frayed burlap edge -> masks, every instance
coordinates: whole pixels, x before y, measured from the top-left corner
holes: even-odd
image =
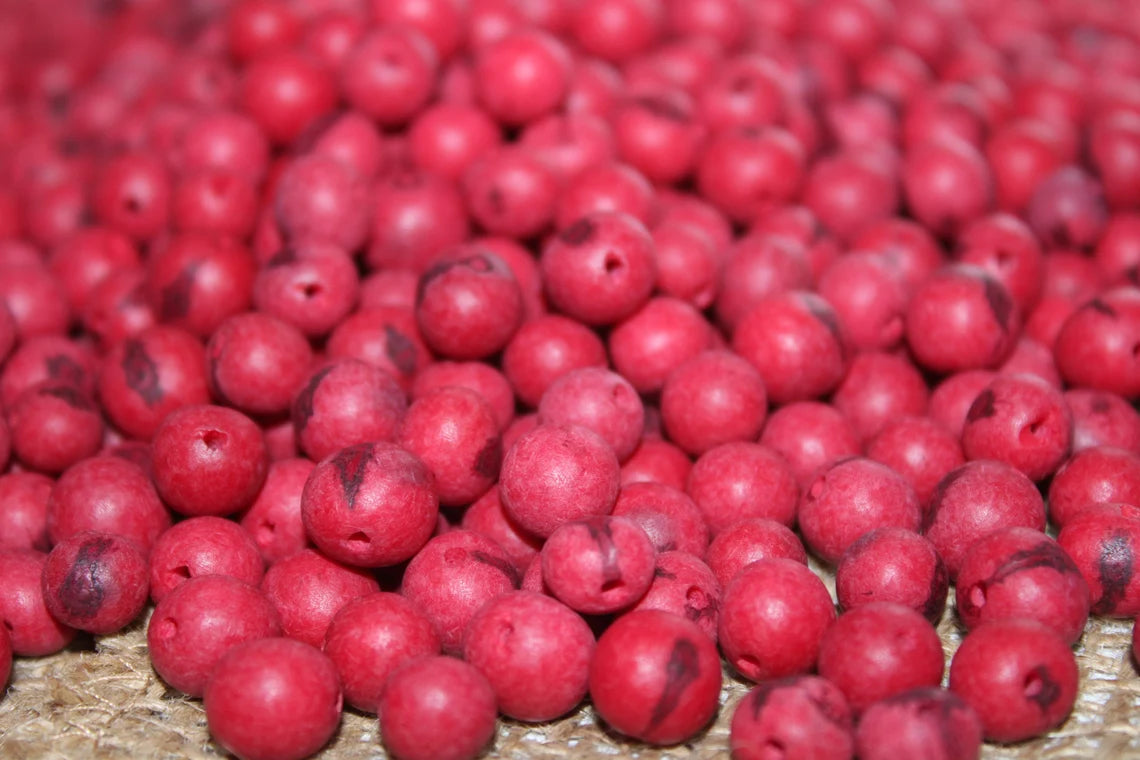
[[[15,760],[207,759],[226,756],[210,739],[201,703],[169,690],[152,670],[146,653],[145,618],[124,632],[49,657],[17,660],[6,699],[0,702],[0,758]],[[1040,739],[1013,746],[986,745],[983,758],[1067,760],[1081,758],[1140,758],[1140,681],[1130,656],[1131,622],[1094,619],[1076,649],[1081,670],[1081,691],[1072,715],[1059,729]],[[703,734],[685,745],[660,750],[622,741],[601,728],[588,704],[566,719],[538,726],[503,721],[487,758],[531,759],[632,757],[649,759],[682,758],[710,759],[727,757],[729,724],[736,703],[747,691],[749,685],[726,675],[718,718]],[[374,717],[348,712],[334,740],[317,756],[323,760],[368,760],[385,757]],[[939,626],[948,662],[962,635],[949,611]]]

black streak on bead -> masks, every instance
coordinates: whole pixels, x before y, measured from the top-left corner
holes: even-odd
[[[191,295],[196,279],[196,273],[200,265],[198,262],[192,262],[181,270],[175,278],[162,290],[159,312],[163,320],[175,320],[183,318],[189,313],[191,302]]]
[[[999,328],[1006,332],[1009,328],[1009,323],[1013,310],[1012,300],[1006,288],[999,282],[988,276],[984,278],[984,294],[988,305]]]
[[[932,572],[931,580],[926,601],[921,611],[924,617],[936,625],[941,618],[945,608],[949,584],[949,574],[946,566],[940,555],[935,554],[935,566]]]
[[[285,246],[275,253],[266,263],[266,268],[275,268],[291,264],[297,261],[297,254],[295,249],[291,246]]]
[[[1097,563],[1097,573],[1102,589],[1101,597],[1093,602],[1091,611],[1097,615],[1111,614],[1124,598],[1134,571],[1134,553],[1129,539],[1126,535],[1116,534],[1103,543]]]
[[[415,298],[415,303],[418,305],[422,303],[426,290],[433,281],[447,272],[455,266],[457,262],[450,260],[442,260],[436,262],[423,273],[418,280]]]
[[[658,726],[676,709],[689,686],[700,676],[699,656],[696,646],[687,639],[678,638],[675,643],[666,666],[665,681],[664,687],[650,717],[648,728],[652,729]]]
[[[124,342],[124,356],[121,362],[121,367],[124,373],[127,386],[133,390],[148,406],[152,406],[162,401],[165,395],[161,386],[156,365],[149,355],[141,340],[130,339]]]
[[[569,245],[576,246],[583,244],[592,238],[595,232],[595,225],[593,221],[585,217],[579,219],[571,224],[560,233],[559,237],[561,241]]]
[[[364,443],[351,446],[342,450],[335,456],[333,463],[336,468],[345,498],[349,510],[354,509],[357,496],[365,477],[367,465],[373,455],[373,444]]]
[[[45,361],[48,375],[53,379],[79,386],[84,383],[86,374],[81,366],[68,356],[61,354],[48,357]]]
[[[496,435],[488,438],[485,444],[476,455],[474,463],[474,469],[476,473],[486,478],[496,478],[499,473],[502,457],[502,444],[500,436]]]
[[[966,418],[968,423],[991,417],[995,414],[995,393],[990,389],[984,389],[975,399],[968,411]]]
[[[61,400],[69,406],[75,409],[83,411],[94,411],[95,407],[90,398],[84,393],[75,387],[68,385],[53,385],[41,389],[41,393]]]
[[[402,375],[410,375],[414,373],[416,366],[416,351],[414,343],[402,332],[391,325],[387,324],[384,326],[385,340],[385,352],[389,359]]]
[[[328,366],[316,372],[298,395],[294,403],[292,416],[296,430],[298,434],[303,432],[313,414],[313,407],[315,394],[323,380],[332,370],[334,366]]]
[[[1115,318],[1118,316],[1116,310],[1097,297],[1086,304],[1085,308],[1090,309],[1111,318]]]
[[[58,594],[60,602],[70,615],[77,617],[92,617],[101,609],[106,593],[101,576],[102,563],[100,558],[111,548],[113,541],[109,538],[93,538],[80,545],[76,558],[60,586]]]

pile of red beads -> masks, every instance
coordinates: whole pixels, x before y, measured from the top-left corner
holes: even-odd
[[[984,741],[1021,742],[1061,726],[1079,694],[1075,646],[1090,616],[1135,619],[1140,602],[1140,4],[1122,0],[147,0],[128,3],[49,1],[0,4],[0,454],[0,685],[8,682],[12,660],[64,650],[79,633],[111,635],[151,611],[145,637],[155,671],[171,688],[202,700],[213,739],[240,758],[306,758],[329,742],[347,707],[378,716],[380,740],[396,759],[463,760],[487,750],[498,718],[550,722],[589,702],[608,728],[651,745],[694,739],[718,713],[723,665],[755,687],[730,718],[734,758],[976,758]],[[963,640],[947,666],[937,631],[952,584]],[[836,599],[807,563],[809,554],[836,573]]]

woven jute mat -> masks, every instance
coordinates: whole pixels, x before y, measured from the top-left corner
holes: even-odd
[[[120,634],[81,643],[60,654],[37,659],[18,659],[6,698],[0,702],[0,758],[7,760],[91,760],[202,758],[226,757],[226,753],[209,738],[202,704],[167,688],[154,672],[146,655],[145,618]],[[1062,727],[1040,739],[1011,746],[985,745],[983,758],[1008,759],[1140,758],[1140,679],[1130,658],[1131,621],[1092,620],[1076,650],[1081,672],[1081,689],[1074,711]],[[603,729],[588,703],[563,720],[544,724],[525,724],[503,720],[487,758],[531,759],[632,757],[651,759],[728,757],[729,724],[737,702],[747,693],[750,685],[727,674],[715,723],[688,744],[659,750],[627,742]],[[347,711],[337,736],[317,757],[326,760],[362,760],[385,757],[374,717]],[[963,636],[950,610],[939,625],[948,661]]]

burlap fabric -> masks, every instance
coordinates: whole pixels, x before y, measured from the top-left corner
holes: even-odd
[[[145,644],[144,619],[123,633],[80,643],[65,652],[45,658],[17,660],[7,696],[0,704],[0,757],[4,760],[158,758],[220,758],[226,754],[210,740],[202,705],[167,688],[150,667]],[[986,745],[982,757],[1000,759],[1140,758],[1140,681],[1130,656],[1131,622],[1093,620],[1076,649],[1081,671],[1081,692],[1071,717],[1057,730],[1042,739],[1011,746]],[[748,691],[748,684],[726,675],[719,715],[713,725],[689,744],[658,750],[627,742],[603,730],[588,704],[562,721],[536,725],[503,721],[487,758],[635,758],[727,758],[729,725],[737,701]],[[376,718],[348,711],[334,740],[318,757],[324,760],[361,760],[386,757],[378,737]],[[949,610],[939,626],[948,660],[962,637]]]

